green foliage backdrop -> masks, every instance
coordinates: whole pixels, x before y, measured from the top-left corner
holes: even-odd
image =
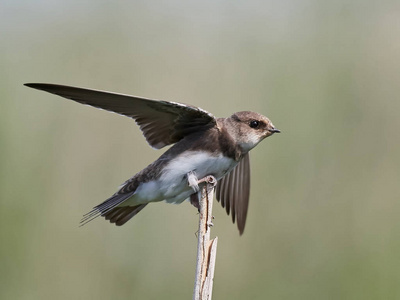
[[[215,205],[214,234],[220,237],[214,285],[214,299],[400,299],[400,157],[399,153],[400,103],[400,6],[398,1],[294,1],[122,1],[18,1],[4,0],[0,12],[0,299],[191,299],[195,268],[197,211],[187,203],[177,206],[162,203],[148,207],[124,227],[118,228],[99,219],[82,228],[77,227],[81,215],[112,194],[118,185],[163,153],[149,148],[139,130],[131,120],[23,87],[25,82],[49,82],[94,88],[197,105],[219,116],[227,116],[236,111],[253,110],[269,116],[282,133],[266,140],[252,152],[252,188],[247,227],[242,238],[219,205]]]

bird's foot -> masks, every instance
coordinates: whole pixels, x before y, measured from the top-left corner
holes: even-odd
[[[213,175],[209,175],[197,181],[198,184],[205,182],[212,185],[214,187],[216,186],[217,182],[216,178]]]
[[[196,175],[195,171],[191,171],[187,173],[187,177],[188,185],[193,189],[195,193],[198,193],[200,191],[199,184],[203,183],[207,183],[212,185],[214,187],[216,186],[217,182],[216,178],[212,175],[205,176],[205,177],[199,180]]]

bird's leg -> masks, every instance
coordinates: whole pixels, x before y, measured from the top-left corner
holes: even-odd
[[[199,202],[200,192],[199,194],[200,189],[198,183],[198,179],[195,172],[194,171],[190,171],[187,175],[188,184],[194,191],[194,193],[190,195],[190,202],[193,206],[197,208],[198,212],[200,212],[200,206]]]
[[[205,182],[212,185],[214,187],[216,186],[217,182],[216,178],[213,175],[209,175],[197,181],[198,184]]]
[[[217,182],[216,178],[212,175],[205,176],[205,177],[199,180],[196,175],[195,171],[191,171],[187,173],[187,175],[188,185],[193,189],[195,193],[198,193],[200,191],[199,184],[203,183],[207,183],[212,185],[214,187],[216,186]]]
[[[198,193],[200,190],[199,186],[199,182],[195,172],[194,171],[190,171],[187,175],[188,185],[193,189],[195,193]]]
[[[193,206],[197,208],[198,212],[200,212],[200,199],[201,195],[200,191],[199,184],[204,183],[211,184],[213,188],[216,186],[217,182],[216,178],[214,176],[210,175],[206,176],[202,179],[198,180],[196,175],[194,171],[192,171],[188,173],[187,174],[188,185],[193,188],[193,189],[195,193],[191,194],[190,197],[190,202]],[[208,221],[208,226],[213,226],[213,225],[212,221]],[[214,219],[214,216],[212,216],[212,219]]]

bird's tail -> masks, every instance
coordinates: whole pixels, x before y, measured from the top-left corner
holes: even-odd
[[[85,214],[80,222],[80,226],[84,225],[96,218],[100,216],[104,217],[112,223],[115,223],[118,227],[124,224],[130,219],[143,209],[147,204],[141,204],[134,206],[118,206],[130,198],[135,192],[130,192],[132,193],[120,194],[117,193],[105,201],[98,205],[93,208],[89,213]]]
[[[141,204],[136,206],[132,206],[116,207],[112,209],[103,215],[104,216],[107,221],[108,219],[111,223],[115,223],[118,227],[123,225],[143,209],[147,204],[148,203],[144,204]]]

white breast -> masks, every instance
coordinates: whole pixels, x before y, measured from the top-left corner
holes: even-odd
[[[165,200],[169,203],[180,203],[189,197],[193,193],[193,189],[188,186],[187,175],[190,171],[195,171],[198,180],[208,175],[212,175],[218,179],[222,178],[225,174],[232,170],[238,164],[235,160],[219,155],[215,156],[205,152],[197,151],[184,152],[185,153],[170,161],[163,171],[159,179],[149,182],[140,184],[136,191],[134,196],[122,205],[138,204]]]
[[[237,164],[234,160],[223,156],[222,154],[217,156],[213,156],[206,152],[194,151],[189,151],[182,155],[178,156],[177,158],[173,160],[166,166],[160,179],[161,181],[166,182],[175,182],[179,177],[186,176],[187,172],[194,171],[199,179],[204,177],[208,175],[212,175],[219,179],[221,178]]]

